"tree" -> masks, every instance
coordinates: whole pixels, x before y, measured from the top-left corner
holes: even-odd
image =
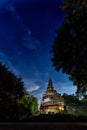
[[[19,106],[20,110],[19,112],[20,114],[19,118],[20,116],[20,120],[28,119],[33,116],[37,114],[38,112],[38,101],[36,97],[32,96],[30,96],[30,95],[27,91],[24,96],[23,96],[19,102]]]
[[[25,91],[23,82],[21,78],[19,77],[17,77],[10,71],[8,69],[5,64],[4,66],[1,62],[0,65],[0,98],[11,98],[13,100],[19,99],[24,95]]]
[[[32,95],[31,97],[30,104],[31,104],[30,109],[31,114],[34,115],[38,113],[38,102],[37,98]]]
[[[3,120],[18,119],[18,102],[22,97],[25,93],[25,91],[24,87],[23,82],[20,77],[18,78],[11,72],[10,72],[6,66],[7,65],[3,65],[1,62],[0,65],[0,118],[1,122]]]
[[[1,63],[0,64],[0,121],[9,121],[16,120],[14,121],[19,120],[26,119],[33,115],[37,114],[38,110],[38,101],[36,97],[32,96],[30,96],[30,94],[25,90],[24,85],[24,84],[21,78],[16,76],[10,71],[9,70],[6,66]]]
[[[53,58],[52,59],[53,65],[58,72],[61,69],[63,73],[65,73],[69,75],[69,79],[73,81],[74,85],[77,85],[77,94],[78,96],[85,95],[87,94],[86,92],[87,90],[87,1],[85,0],[66,0],[66,1],[61,7],[65,12],[66,10],[66,16],[64,20],[64,22],[61,28],[56,31],[57,35],[54,41],[54,44],[52,45],[51,52],[53,54]]]
[[[82,116],[80,115],[84,116],[87,116],[86,109],[87,111],[87,98],[85,99],[80,100],[74,95],[63,94],[62,96],[66,105],[67,110],[67,114],[69,114],[77,116]]]
[[[24,96],[20,99],[18,103],[19,105],[19,114],[20,120],[26,119],[30,117],[30,109],[29,111],[30,105],[29,107],[30,103],[30,94],[26,92]]]

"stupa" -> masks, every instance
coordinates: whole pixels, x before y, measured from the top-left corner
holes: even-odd
[[[49,73],[49,78],[48,82],[47,89],[43,95],[42,100],[40,107],[40,114],[48,114],[49,113],[54,114],[59,113],[64,111],[64,102],[61,96],[61,94],[57,93],[57,92],[54,88],[51,77],[50,72]]]

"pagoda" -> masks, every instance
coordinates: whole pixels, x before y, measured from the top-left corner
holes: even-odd
[[[64,111],[64,102],[61,96],[61,94],[57,93],[57,92],[54,88],[50,74],[50,71],[49,74],[49,78],[48,82],[47,89],[43,95],[42,100],[40,107],[40,114],[48,114],[49,113],[54,114],[59,113]]]

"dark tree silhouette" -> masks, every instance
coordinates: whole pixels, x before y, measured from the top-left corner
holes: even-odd
[[[59,29],[56,31],[57,35],[55,38],[53,46],[52,44],[51,53],[53,54],[53,58],[52,59],[53,65],[58,72],[61,69],[63,73],[65,73],[69,75],[69,79],[73,81],[74,85],[77,85],[77,96],[86,95],[87,89],[87,1],[85,0],[75,0],[69,1],[71,0],[66,0],[66,1],[61,7],[62,9],[66,11],[66,16],[64,20],[64,22],[60,29]]]
[[[87,112],[86,114],[87,106],[87,98],[83,98],[81,101],[81,99],[79,100],[76,96],[72,94],[73,95],[69,95],[64,93],[62,96],[66,105],[67,110],[67,114],[71,114],[77,116],[86,116],[87,118]]]
[[[7,65],[3,65],[0,61],[0,121],[15,121],[25,119],[30,117],[30,115],[33,115],[37,113],[38,109],[38,102],[37,98],[33,97],[35,96],[30,97],[29,93],[25,90],[24,85],[24,84],[21,78],[16,76],[10,71],[9,70],[6,66]]]
[[[7,65],[3,65],[1,62],[0,64],[0,98],[9,98],[13,100],[15,100],[19,99],[24,95],[25,91],[23,83],[21,78],[20,77],[18,78],[11,72],[10,72],[6,66]]]
[[[20,100],[23,96],[25,93],[25,91],[23,83],[21,79],[22,78],[18,78],[11,72],[10,72],[6,66],[7,65],[3,65],[0,61],[0,120],[7,119],[5,120],[13,119],[17,119],[18,117],[18,100]]]

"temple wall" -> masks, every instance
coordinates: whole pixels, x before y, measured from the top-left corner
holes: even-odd
[[[44,111],[46,109],[56,109],[61,111],[65,109],[64,108],[63,106],[45,106],[43,107]]]
[[[48,114],[50,111],[50,113],[54,113],[54,114],[58,113],[62,111],[64,111],[64,107],[62,106],[44,106],[40,112],[41,113]]]

